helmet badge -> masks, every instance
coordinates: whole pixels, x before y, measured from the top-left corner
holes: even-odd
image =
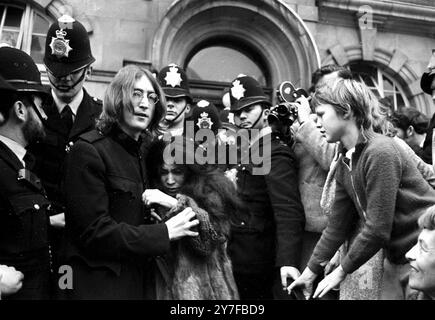
[[[200,118],[198,119],[197,126],[201,129],[211,129],[211,128],[213,124],[210,117],[208,117],[208,113],[206,112],[204,112],[200,114]]]
[[[58,58],[67,57],[69,56],[69,52],[74,49],[68,44],[70,40],[66,40],[65,37],[68,33],[63,29],[72,29],[72,25],[75,20],[69,16],[65,15],[58,19],[59,26],[60,30],[56,30],[56,38],[53,36],[50,45],[49,45],[52,50],[51,54],[57,56]]]
[[[178,71],[178,68],[174,65],[169,68],[170,71],[166,73],[166,77],[165,78],[166,84],[171,86],[174,87],[180,86],[182,81],[181,75]]]
[[[246,90],[240,82],[239,80],[235,80],[233,83],[233,85],[231,88],[231,93],[234,98],[238,100],[240,100],[243,96],[244,98],[244,93]]]

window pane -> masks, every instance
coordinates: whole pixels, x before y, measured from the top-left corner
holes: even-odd
[[[405,101],[403,99],[402,95],[399,93],[396,94],[397,104],[396,109],[398,109],[402,107],[405,107],[406,105]]]
[[[384,76],[383,78],[383,82],[384,90],[389,91],[393,91],[393,84],[389,79]]]
[[[241,73],[252,76],[259,81],[261,85],[266,85],[266,79],[258,64],[248,56],[238,50],[223,46],[213,46],[201,50],[193,56],[186,69],[187,74],[189,78],[193,79],[214,81],[225,82],[229,82],[233,80]]]
[[[19,28],[20,26],[23,13],[23,10],[19,8],[9,6],[7,9],[6,19],[5,22],[5,26],[10,26]]]
[[[46,34],[48,30],[49,26],[49,22],[41,16],[39,14],[35,14],[34,17],[33,33]]]
[[[42,63],[43,61],[45,45],[45,36],[37,36],[33,35],[32,38],[31,48],[31,52],[30,54],[36,63]]]
[[[0,41],[0,44],[5,44],[9,45],[13,47],[16,47],[19,32],[9,31],[3,30]]]

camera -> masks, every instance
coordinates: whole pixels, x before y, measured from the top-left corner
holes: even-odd
[[[308,98],[308,94],[305,90],[301,88],[297,88],[289,81],[283,81],[277,88],[275,92],[278,104],[272,107],[268,116],[268,120],[269,124],[274,132],[280,133],[284,137],[290,137],[290,128],[293,123],[297,120],[298,116],[298,103],[295,102],[299,97],[304,96]]]
[[[298,117],[298,104],[295,102],[299,97],[304,96],[308,98],[308,94],[305,90],[301,88],[297,88],[289,81],[284,81],[277,87],[276,91],[276,95],[278,104],[274,106],[270,109],[270,113],[268,117],[269,124],[273,124],[278,121],[281,124],[287,126],[291,126]]]

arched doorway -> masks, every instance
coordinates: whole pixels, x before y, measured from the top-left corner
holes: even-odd
[[[273,87],[285,80],[290,80],[296,85],[304,88],[308,87],[311,74],[319,66],[320,62],[317,49],[307,28],[291,9],[278,0],[251,1],[247,0],[232,1],[226,0],[222,1],[178,0],[173,3],[163,19],[154,37],[151,55],[153,65],[158,69],[170,63],[176,63],[189,70],[193,97],[207,98],[219,103],[224,87],[240,73],[248,74],[257,77],[271,95]],[[206,69],[198,72],[198,68]]]

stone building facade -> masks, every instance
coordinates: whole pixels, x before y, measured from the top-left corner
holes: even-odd
[[[431,116],[435,111],[434,102],[420,90],[420,77],[425,70],[435,45],[435,3],[431,0],[235,0],[27,0],[0,0],[0,32],[1,42],[9,42],[32,54],[37,61],[41,61],[41,44],[44,40],[44,28],[48,28],[49,23],[67,12],[84,24],[90,35],[93,53],[96,59],[91,77],[85,87],[94,95],[102,99],[105,88],[117,71],[125,64],[135,63],[155,71],[170,63],[176,63],[184,67],[192,80],[192,90],[196,98],[208,98],[219,104],[224,90],[228,83],[240,73],[252,74],[271,92],[281,81],[290,80],[298,87],[309,88],[311,73],[321,65],[332,63],[348,66],[381,97],[389,97],[394,106],[413,106]]]

